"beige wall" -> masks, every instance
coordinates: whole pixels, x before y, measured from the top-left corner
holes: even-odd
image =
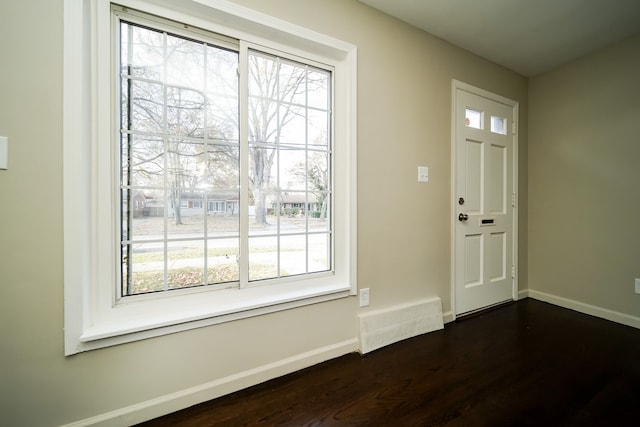
[[[0,134],[10,137],[9,171],[0,171],[0,282],[3,293],[0,303],[0,425],[58,425],[95,416],[279,361],[356,337],[357,300],[351,298],[84,353],[67,358],[63,356],[62,105],[62,1],[26,0],[0,3]],[[244,0],[240,3],[358,45],[358,178],[359,286],[371,288],[371,310],[433,296],[442,297],[444,311],[450,311],[450,134],[451,79],[458,79],[520,102],[520,224],[520,288],[526,288],[527,83],[526,79],[379,13],[352,0]],[[430,166],[430,183],[418,185],[416,178],[417,165]]]
[[[637,222],[640,204],[640,34],[625,41],[530,80],[529,189],[529,288],[533,290],[640,318],[640,295],[634,295],[634,277],[640,277],[640,227]]]

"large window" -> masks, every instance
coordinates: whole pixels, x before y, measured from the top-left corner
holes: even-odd
[[[135,0],[136,10],[128,8],[124,0],[117,7],[104,0],[84,3],[65,0],[65,244],[65,330],[67,354],[346,296],[355,293],[355,47],[222,1],[186,1],[170,10],[152,0]]]
[[[182,30],[167,25],[168,30],[153,28],[154,22],[115,8],[119,31],[118,36],[120,78],[118,112],[121,125],[121,256],[122,260],[121,295],[126,296],[202,285],[245,286],[250,282],[296,275],[331,271],[332,238],[331,217],[331,134],[332,70],[256,50],[246,50],[248,71],[239,74],[239,55],[237,43]],[[240,176],[245,174],[248,181],[246,203],[227,213],[214,200],[222,195],[240,201]],[[247,117],[240,116],[239,82],[248,79]],[[294,195],[313,209],[288,208],[282,203],[284,195]],[[136,200],[164,209],[136,214]],[[248,239],[248,256],[241,256],[240,243]],[[202,209],[204,203],[223,215],[212,215]],[[240,154],[248,157],[246,171],[240,168]],[[248,135],[240,135],[240,123],[244,119]],[[240,218],[242,209],[249,214]]]

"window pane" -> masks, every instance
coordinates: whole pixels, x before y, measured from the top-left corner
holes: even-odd
[[[328,147],[329,123],[327,111],[310,110],[307,118],[308,132],[308,144],[315,149],[327,149]]]
[[[231,51],[212,46],[206,46],[206,58],[205,91],[207,95],[207,106],[205,118],[205,137],[216,142],[224,142],[237,144],[239,140],[238,105],[238,80],[237,76],[238,56],[236,52]]]
[[[324,110],[329,110],[329,89],[330,75],[327,71],[321,70],[316,70],[314,71],[309,71],[308,76],[308,106]]]
[[[207,97],[208,104],[204,117],[204,129],[201,136],[212,142],[223,142],[229,144],[238,144],[239,138],[239,129],[234,117],[238,108],[238,99],[224,96]]]
[[[202,137],[204,132],[204,123],[206,100],[202,93],[195,90],[169,86],[166,89],[166,129],[169,134],[180,135],[191,137]]]
[[[307,267],[306,262],[307,258],[306,241],[306,235],[297,235],[293,236],[284,236],[280,238],[280,252],[281,256],[280,263],[280,276],[287,276],[307,273]]]
[[[134,189],[122,192],[123,198],[122,202],[123,218],[123,240],[130,240],[133,242],[138,242],[154,240],[162,240],[164,235],[165,223],[164,194],[160,192],[149,190]],[[132,209],[127,210],[128,205]],[[131,197],[130,201],[127,197]]]
[[[168,194],[170,208],[167,234],[168,238],[190,238],[197,237],[204,238],[205,220],[204,199],[205,195],[203,191],[194,191],[190,189],[185,189],[177,186]]]
[[[278,277],[278,240],[276,236],[268,237],[255,237],[249,238],[249,280],[252,281]]]
[[[239,245],[239,209],[238,100],[237,53],[205,43],[123,22],[121,26],[121,125],[122,262],[122,294],[127,295],[234,281],[238,280],[237,256]],[[210,242],[216,242],[217,246],[209,247]],[[212,241],[207,237],[222,237]]]
[[[164,97],[163,92],[163,85],[158,83],[131,79],[127,82],[129,86],[125,93],[132,95],[124,100],[129,102],[127,106],[130,117],[123,117],[124,127],[132,131],[161,134],[163,131],[163,120],[164,108],[163,101]]]
[[[222,237],[231,238],[233,235],[236,240],[240,230],[239,217],[239,200],[236,195],[230,190],[226,192],[217,192],[207,193],[206,210],[207,208],[207,235],[210,237]]]
[[[204,88],[205,62],[205,44],[196,42],[172,35],[167,35],[166,40],[166,57],[164,58],[166,67],[166,83],[175,87]]]
[[[482,116],[483,116],[482,112],[474,110],[467,108],[465,114],[465,122],[466,126],[478,129],[483,129],[482,122]]]
[[[161,242],[143,244],[127,245],[123,245],[123,294],[130,295],[160,291],[164,290],[164,244]]]
[[[219,144],[208,144],[205,148],[206,154],[204,159],[205,163],[201,165],[201,172],[203,176],[203,181],[207,187],[214,188],[236,188],[239,184],[239,153],[237,147]]]
[[[268,234],[274,236],[251,240],[250,247],[249,281],[308,273],[308,234],[311,227],[325,231],[331,230],[330,209],[327,209],[330,196],[329,166],[331,161],[330,144],[330,72],[317,69],[301,63],[257,52],[250,51],[249,103],[250,121],[249,167],[250,197],[254,205],[250,213],[253,226],[249,228],[251,237]],[[324,254],[322,260],[320,271],[327,271],[330,259]],[[331,241],[325,237],[323,253]],[[264,262],[270,263],[273,268],[265,269]]]
[[[164,35],[160,32],[128,24],[123,22],[121,25],[121,60],[124,72],[134,77],[138,77],[160,81],[163,79],[163,67]]]
[[[307,151],[302,149],[289,149],[281,148],[279,152],[278,187],[284,191],[291,190],[296,190],[300,191],[306,189],[306,176],[305,172],[306,168],[306,157]]]
[[[161,138],[157,137],[142,135],[129,134],[123,135],[122,148],[122,182],[127,185],[141,187],[162,187],[164,175],[164,143]]]
[[[327,231],[331,231],[331,225],[330,218],[331,214],[330,197],[326,192],[314,192],[309,195],[310,205],[310,210],[308,216],[308,226],[310,232]]]
[[[239,254],[238,239],[232,237],[224,239],[212,239],[208,240],[207,260],[208,284],[218,283],[235,282],[239,281],[239,271],[238,264]]]
[[[279,98],[286,102],[301,105],[305,105],[306,94],[305,87],[305,68],[301,67],[297,63],[284,60],[280,60],[280,68],[278,73],[279,81]]]
[[[286,105],[281,107],[279,112],[282,119],[281,121],[279,142],[283,144],[293,144],[304,145],[306,141],[305,116],[305,108],[290,105]]]
[[[310,191],[309,199],[310,205],[310,214],[309,227],[311,231],[316,230],[330,231],[331,227],[330,219],[331,215],[330,203],[331,199],[329,191],[331,187],[330,179],[331,175],[329,168],[330,154],[325,152],[309,152],[307,168],[307,174],[308,188]]]
[[[274,195],[274,187],[277,183],[277,150],[273,148],[268,148],[257,145],[250,145],[249,152],[249,182],[251,194],[250,195],[250,216],[253,217],[253,222],[259,226],[264,226],[268,225],[267,217],[269,205],[278,199]]]
[[[202,285],[205,284],[204,271],[204,254],[203,241],[198,240],[196,241],[172,241],[168,243],[167,257],[168,269],[167,285],[168,289],[175,289]]]
[[[278,136],[279,126],[278,126],[282,119],[278,113],[278,91],[279,87],[278,80],[279,64],[275,59],[266,57],[258,54],[251,54],[249,60],[249,141],[258,143],[271,142],[275,142]],[[289,92],[291,96],[296,93]]]
[[[207,92],[217,94],[216,102],[221,98],[230,99],[237,102],[238,94],[238,86],[237,71],[238,63],[237,58],[238,56],[236,52],[219,48],[215,46],[206,45],[206,88]]]
[[[506,127],[507,127],[505,118],[503,118],[495,116],[491,116],[491,132],[506,135]]]
[[[309,236],[309,251],[308,256],[309,272],[316,272],[327,271],[331,269],[330,248],[330,234],[313,234]]]
[[[307,228],[307,215],[309,210],[308,207],[310,202],[308,201],[309,195],[307,192],[288,192],[279,194],[279,199],[281,208],[279,218],[278,216],[281,234],[286,234],[306,232]]]

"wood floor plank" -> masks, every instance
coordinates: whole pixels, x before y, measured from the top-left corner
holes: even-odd
[[[312,367],[142,424],[146,426],[414,426],[639,426],[640,419],[640,330],[628,327],[530,299],[526,299],[449,324],[444,329],[400,342],[365,355],[351,354]]]

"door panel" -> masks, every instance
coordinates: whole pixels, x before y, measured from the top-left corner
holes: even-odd
[[[488,264],[489,267],[488,276],[491,282],[495,282],[503,280],[506,278],[506,265],[507,259],[505,251],[506,249],[506,240],[507,234],[502,232],[497,233],[491,233],[489,239],[487,252],[490,257]]]
[[[468,287],[482,285],[483,277],[483,251],[484,243],[483,245],[484,236],[480,234],[475,235],[465,235],[465,264],[464,273],[465,287]]]
[[[482,180],[484,164],[482,156],[483,152],[483,143],[479,141],[465,140],[466,150],[466,163],[465,186],[467,213],[480,213],[482,210],[482,204],[483,200],[482,193],[483,191]]]
[[[455,93],[456,98],[455,119],[455,191],[454,198],[456,202],[454,237],[455,314],[462,314],[508,300],[513,299],[514,280],[511,273],[513,264],[513,208],[511,201],[513,191],[513,161],[514,135],[510,132],[514,117],[514,107],[458,88]]]
[[[507,168],[507,148],[503,146],[492,144],[489,151],[490,158],[488,163],[493,166],[488,172],[488,180],[487,185],[489,189],[488,196],[488,211],[492,214],[506,214],[506,207],[507,197],[506,192]]]

